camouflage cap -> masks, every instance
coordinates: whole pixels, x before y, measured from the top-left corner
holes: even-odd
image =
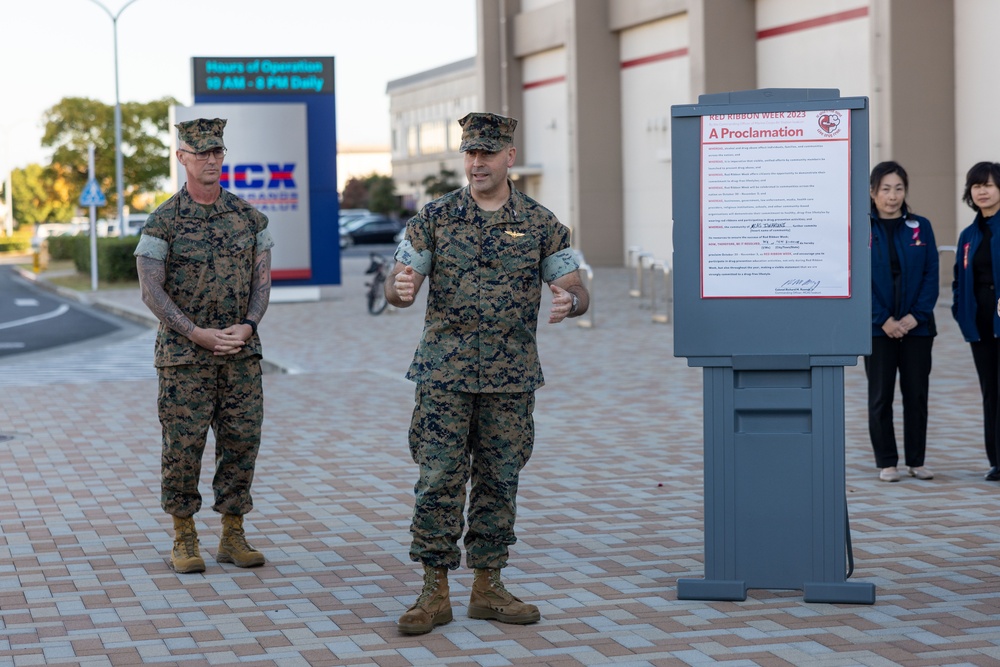
[[[496,152],[506,148],[513,140],[512,135],[518,123],[516,119],[489,113],[474,112],[468,114],[458,121],[463,130],[460,152],[464,152],[475,149]]]
[[[225,148],[222,134],[228,120],[216,118],[212,120],[202,118],[174,124],[178,132],[178,138],[191,147],[193,151],[201,153],[219,147]]]

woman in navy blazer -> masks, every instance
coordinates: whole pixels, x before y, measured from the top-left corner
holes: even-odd
[[[984,444],[991,468],[984,478],[991,481],[1000,481],[998,427],[998,390],[1000,374],[1000,338],[1000,317],[998,313],[998,300],[995,287],[1000,281],[1000,216],[995,215],[1000,209],[1000,164],[991,162],[979,162],[968,171],[962,200],[976,212],[975,220],[959,235],[954,272],[952,312],[965,339],[970,345],[981,388],[984,414]]]
[[[929,220],[910,212],[905,201],[908,185],[907,172],[896,162],[881,162],[873,169],[870,180],[871,212],[872,328],[872,353],[864,361],[868,384],[869,429],[880,480],[897,483],[901,477],[893,420],[893,403],[897,372],[901,389],[903,409],[904,453],[908,474],[922,480],[933,479],[933,474],[924,464],[925,458],[931,352],[936,329],[933,310],[939,294],[939,261],[934,235]]]

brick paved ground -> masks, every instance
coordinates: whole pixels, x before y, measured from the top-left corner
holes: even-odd
[[[548,384],[537,396],[535,453],[521,480],[518,533],[507,578],[514,590],[541,607],[543,621],[524,628],[468,619],[465,613],[472,573],[463,569],[452,575],[456,621],[420,638],[398,636],[394,622],[420,589],[420,570],[406,558],[414,471],[405,440],[414,387],[402,378],[422,326],[418,308],[372,317],[364,310],[362,260],[344,262],[345,283],[317,303],[273,304],[260,328],[267,358],[292,372],[265,376],[266,421],[248,533],[270,562],[252,571],[214,563],[219,521],[207,508],[197,518],[209,569],[203,574],[177,576],[166,564],[171,524],[159,507],[159,433],[155,413],[155,380],[0,388],[0,434],[15,436],[0,447],[0,665],[122,665],[143,663],[197,665],[612,665],[634,667],[652,665],[1000,665],[1000,485],[985,482],[979,399],[971,356],[942,306],[932,382],[928,464],[938,475],[932,482],[878,483],[867,437],[863,370],[847,369],[847,481],[856,568],[852,580],[876,583],[876,605],[805,604],[799,591],[751,590],[746,602],[677,601],[676,579],[703,576],[701,372],[672,357],[672,332],[628,297],[625,270],[596,270],[596,328],[541,325],[540,347]],[[100,300],[142,312],[134,291],[101,292]],[[210,495],[210,456],[201,487]]]

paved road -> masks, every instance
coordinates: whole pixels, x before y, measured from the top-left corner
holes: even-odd
[[[12,268],[0,265],[0,387],[36,386],[58,384],[76,385],[107,381],[151,379],[156,377],[152,366],[154,331],[147,326],[123,319],[86,303],[84,295],[77,299],[67,297],[17,276]]]
[[[0,357],[41,351],[107,335],[126,328],[127,324],[46,290],[41,289],[32,283],[21,278],[11,266],[0,266]]]

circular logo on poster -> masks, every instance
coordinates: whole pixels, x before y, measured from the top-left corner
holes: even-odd
[[[834,137],[840,133],[841,115],[838,111],[824,111],[817,114],[817,122],[819,133],[825,137]]]

